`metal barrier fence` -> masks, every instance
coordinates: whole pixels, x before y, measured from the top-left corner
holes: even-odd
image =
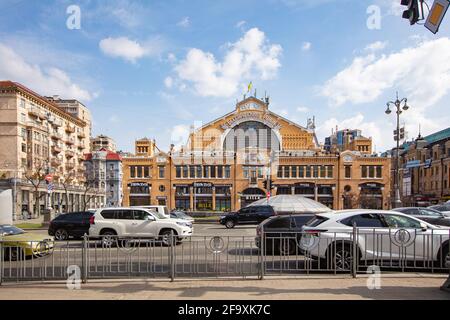
[[[265,275],[307,275],[312,273],[347,274],[355,277],[358,272],[366,272],[368,268],[374,265],[380,268],[402,271],[424,270],[432,272],[448,272],[445,262],[450,253],[449,245],[450,231],[430,231],[398,229],[394,230],[353,228],[352,232],[263,232],[256,237],[244,236],[192,236],[181,241],[176,235],[163,239],[149,239],[129,237],[106,236],[101,239],[93,239],[86,236],[80,241],[46,242],[28,242],[0,241],[0,282],[39,280],[66,280],[71,276],[86,281],[90,279],[138,277],[165,277],[173,280],[177,277],[251,277],[263,279]]]

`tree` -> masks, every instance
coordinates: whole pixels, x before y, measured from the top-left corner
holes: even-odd
[[[30,168],[24,166],[24,175],[23,175],[27,182],[31,184],[33,188],[33,198],[34,202],[33,207],[33,215],[40,215],[40,211],[39,200],[47,194],[45,192],[41,193],[39,189],[45,184],[45,180],[47,173],[47,169],[45,163],[41,161],[36,162],[34,166]]]
[[[83,206],[82,210],[85,211],[88,209],[87,206],[92,199],[101,194],[100,190],[96,184],[97,181],[95,179],[87,177],[84,183],[83,184]]]
[[[65,201],[67,208],[66,210],[68,210],[69,202],[69,188],[73,183],[73,182],[75,179],[75,173],[72,171],[71,171],[63,178],[65,179],[60,180],[60,183],[64,190],[65,194]]]

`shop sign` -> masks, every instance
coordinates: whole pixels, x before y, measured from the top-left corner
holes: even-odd
[[[194,182],[193,185],[193,187],[212,187],[213,185],[212,183],[206,182]]]
[[[129,183],[128,186],[129,187],[149,187],[152,185],[147,184],[149,183],[139,182],[131,182],[133,183]]]

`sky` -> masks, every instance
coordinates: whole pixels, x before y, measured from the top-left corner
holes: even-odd
[[[191,125],[198,127],[234,110],[237,99],[241,100],[250,80],[259,97],[270,95],[270,110],[305,127],[308,118],[315,117],[317,135],[320,142],[335,128],[361,129],[364,136],[372,137],[376,152],[381,152],[393,147],[394,114],[385,115],[386,102],[395,100],[397,90],[400,98],[407,97],[410,109],[401,114],[401,123],[405,125],[408,139],[416,138],[420,129],[423,136],[450,126],[449,94],[450,88],[450,18],[447,14],[436,36],[421,25],[410,26],[408,21],[401,18],[400,0],[204,0],[136,1],[130,0],[41,0],[0,0],[0,79],[19,82],[42,95],[58,95],[63,98],[77,98],[90,109],[93,117],[93,135],[106,134],[115,139],[119,150],[133,151],[135,140],[144,137],[155,139],[160,150],[168,150],[171,143],[178,145],[186,142]]]

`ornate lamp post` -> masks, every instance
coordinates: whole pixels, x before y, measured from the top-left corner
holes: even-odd
[[[395,193],[394,197],[393,206],[395,209],[403,205],[400,198],[400,190],[399,186],[400,176],[400,162],[399,153],[400,131],[400,127],[399,122],[401,113],[409,109],[409,107],[407,104],[407,98],[402,98],[400,101],[398,97],[398,91],[396,95],[397,96],[395,101],[391,101],[387,102],[387,108],[385,112],[388,116],[391,112],[390,107],[392,104],[395,108],[396,114],[396,132],[395,136],[396,142],[396,163],[394,185],[394,189]]]

